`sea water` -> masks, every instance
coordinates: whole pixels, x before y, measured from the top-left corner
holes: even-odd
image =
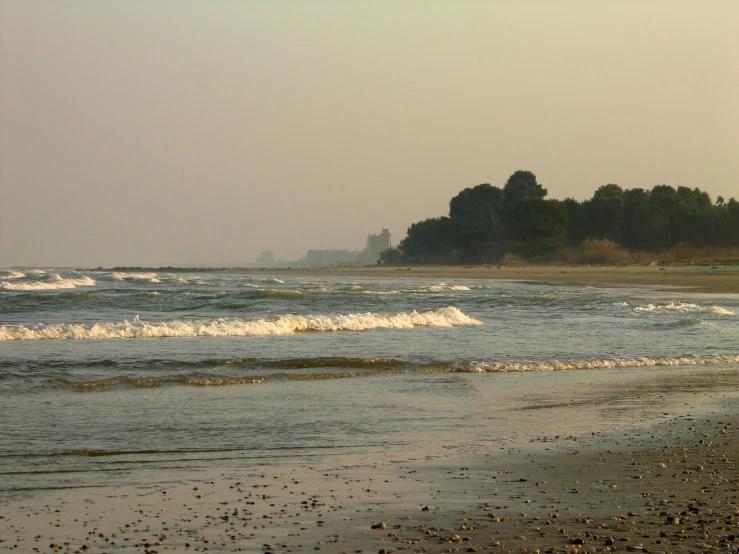
[[[152,272],[20,268],[0,271],[0,498],[17,497],[41,490],[148,483],[207,470],[286,464],[385,462],[440,456],[451,450],[474,450],[569,430],[581,432],[660,416],[665,394],[701,389],[730,389],[739,384],[739,295],[704,295],[687,289],[488,280],[439,280],[410,278],[357,278],[232,271]]]

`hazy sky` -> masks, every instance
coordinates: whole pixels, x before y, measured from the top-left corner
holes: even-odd
[[[447,1],[262,1],[112,0],[82,1],[0,0],[0,265],[132,265],[253,261],[261,250],[272,249],[280,259],[296,259],[309,248],[363,248],[367,233],[389,228],[395,245],[412,222],[448,213],[448,200],[463,188],[486,182],[500,186],[517,169],[533,170],[552,198],[587,198],[601,184],[650,188],[657,184],[697,186],[715,196],[739,196],[739,1]]]

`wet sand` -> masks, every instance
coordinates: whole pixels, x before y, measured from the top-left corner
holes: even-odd
[[[162,473],[163,482],[154,486],[41,491],[25,499],[2,503],[0,510],[0,549],[21,552],[164,552],[168,551],[263,552],[549,552],[738,552],[739,543],[739,481],[736,470],[739,454],[739,395],[716,391],[677,395],[665,405],[666,415],[656,424],[598,432],[538,437],[525,444],[494,445],[433,460],[358,459],[356,466],[333,466],[331,460],[315,466],[276,468],[264,464],[229,473],[203,473],[187,476]]]
[[[596,283],[618,285],[646,285],[670,287],[689,287],[700,292],[727,293],[739,293],[739,265],[717,265],[701,266],[691,265],[655,266],[412,266],[390,267],[359,267],[289,270],[264,270],[272,272],[277,271],[288,274],[321,276],[371,277],[457,279],[498,279],[566,283]]]

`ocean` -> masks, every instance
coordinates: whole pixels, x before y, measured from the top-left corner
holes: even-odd
[[[148,272],[19,268],[0,270],[0,499],[20,498],[47,490],[155,483],[203,472],[283,465],[396,463],[531,441],[560,431],[581,433],[651,421],[666,415],[665,395],[736,388],[739,380],[739,295],[700,294],[689,289],[490,280],[442,280],[410,278],[359,278],[239,271]]]

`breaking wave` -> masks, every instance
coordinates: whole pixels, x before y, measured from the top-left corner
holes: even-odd
[[[700,356],[687,355],[674,357],[644,357],[617,359],[584,359],[578,360],[524,361],[478,362],[473,362],[458,370],[484,373],[493,372],[555,371],[560,370],[619,368],[627,368],[661,366],[696,365],[706,365],[739,363],[739,356],[728,355]],[[451,367],[449,371],[455,371]]]
[[[688,312],[706,312],[718,315],[735,315],[734,311],[718,306],[702,306],[693,303],[675,302],[670,302],[672,303],[659,305],[649,304],[646,306],[639,306],[634,308],[634,311],[642,313],[679,312],[683,313]]]
[[[283,284],[286,282],[282,280],[274,277],[259,278],[249,277],[242,282],[242,286],[259,286],[253,283],[272,284]]]
[[[54,274],[49,281],[41,281],[25,282],[21,283],[5,281],[0,281],[0,289],[15,291],[41,291],[63,289],[74,289],[79,286],[96,286],[96,281],[86,276],[76,279],[67,279],[61,278],[58,274]]]
[[[117,281],[125,281],[129,280],[136,281],[143,281],[153,283],[159,283],[161,282],[156,273],[151,272],[145,273],[131,273],[115,272],[111,272],[107,277],[107,279]]]
[[[4,274],[0,276],[1,278],[6,279],[17,279],[26,277],[27,276],[23,273],[18,271],[12,270],[1,270]]]
[[[306,286],[299,289],[277,288],[261,288],[257,285],[247,283],[242,286],[249,289],[239,295],[249,298],[265,298],[288,299],[305,299],[307,296],[325,292],[329,290],[321,285],[313,286]]]
[[[472,290],[468,286],[462,285],[449,285],[445,283],[441,283],[437,285],[433,285],[429,286],[427,290],[432,292],[453,291],[467,291]]]
[[[293,290],[285,289],[281,290],[275,289],[254,289],[249,291],[248,296],[258,298],[267,298],[290,299],[299,299],[305,297],[305,293],[298,290]]]
[[[205,360],[198,362],[177,362],[171,359],[163,365],[194,369],[199,367],[198,373],[152,377],[114,376],[84,381],[76,381],[54,378],[43,384],[33,385],[33,389],[63,389],[81,392],[103,391],[121,388],[147,389],[168,386],[212,387],[263,383],[269,381],[317,381],[333,379],[348,379],[415,372],[436,373],[479,373],[540,372],[669,366],[683,366],[729,364],[739,364],[739,356],[729,355],[701,356],[686,355],[673,357],[651,357],[616,359],[595,359],[536,361],[415,362],[384,358],[304,358],[266,361],[248,358],[231,360]],[[277,369],[278,373],[262,373],[246,375],[209,375],[204,371],[208,365],[218,366],[227,365],[243,371],[268,368]]]
[[[358,286],[351,287],[350,291],[370,295],[395,295],[407,293],[412,294],[421,294],[458,291],[471,291],[470,287],[463,285],[449,285],[445,283],[439,283],[441,284],[430,285],[426,287],[413,289],[372,290],[363,289],[362,287]]]
[[[430,311],[388,314],[358,313],[327,315],[294,315],[290,314],[261,319],[224,318],[205,320],[175,320],[163,322],[149,322],[140,320],[138,316],[132,322],[88,324],[41,324],[29,327],[18,325],[0,325],[0,340],[79,339],[138,338],[242,336],[285,335],[309,331],[360,331],[385,328],[408,329],[421,326],[438,327],[449,327],[463,325],[481,325],[481,322],[462,313],[459,309],[451,306]]]

